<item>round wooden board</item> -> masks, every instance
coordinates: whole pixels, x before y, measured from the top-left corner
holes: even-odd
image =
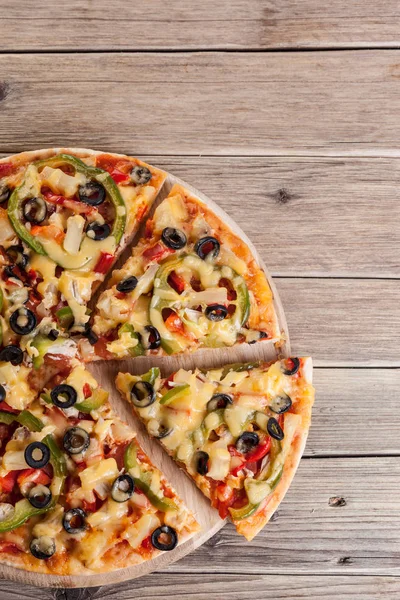
[[[114,382],[116,375],[120,371],[138,374],[145,372],[152,366],[159,366],[164,376],[180,368],[192,369],[198,366],[205,368],[216,368],[225,364],[237,362],[248,362],[256,360],[273,360],[281,356],[289,356],[290,350],[289,335],[285,315],[278,293],[265,265],[251,241],[236,223],[213,201],[190,185],[171,174],[169,174],[152,210],[167,196],[172,186],[176,183],[183,185],[208,206],[249,246],[256,260],[265,273],[274,295],[274,303],[280,327],[285,337],[285,343],[279,348],[279,354],[273,343],[268,341],[254,345],[243,344],[234,348],[206,349],[197,351],[188,356],[154,358],[150,357],[140,357],[118,361],[97,362],[87,366],[99,382],[110,394],[110,400],[118,415],[136,431],[139,442],[156,466],[162,471],[184,501],[194,514],[201,527],[201,531],[177,546],[173,551],[161,554],[152,560],[123,569],[101,574],[65,576],[40,574],[25,571],[8,565],[0,564],[0,577],[41,587],[76,588],[107,585],[137,578],[163,568],[185,556],[203,544],[227,523],[220,518],[217,511],[210,506],[209,502],[186,475],[162,449],[161,447],[148,437],[142,425],[116,390]],[[84,155],[98,153],[87,149],[63,149],[59,148],[27,152],[16,156],[42,158],[55,152],[64,151]],[[126,250],[117,262],[117,268],[129,256],[130,251]],[[14,157],[8,157],[1,162]]]

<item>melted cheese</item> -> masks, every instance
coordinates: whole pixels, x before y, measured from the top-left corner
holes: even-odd
[[[128,527],[122,535],[123,538],[126,539],[132,548],[135,549],[139,547],[145,538],[147,538],[156,528],[160,526],[160,521],[156,515],[152,514],[145,514],[135,523]]]
[[[78,474],[81,480],[83,490],[93,490],[98,485],[104,483],[111,483],[119,474],[117,464],[114,458],[108,458],[87,468]]]
[[[96,274],[79,276],[68,271],[64,271],[60,277],[58,286],[73,313],[75,321],[75,325],[79,326],[85,324],[89,319],[89,315],[86,314],[87,303],[91,296],[91,292],[93,283],[96,279]]]
[[[34,400],[36,394],[29,385],[27,379],[30,372],[30,369],[22,365],[15,366],[10,363],[1,362],[0,365],[0,382],[6,389],[7,394],[6,399],[7,403],[14,409],[23,410]]]
[[[82,173],[76,172],[74,176],[68,175],[58,168],[55,169],[49,166],[45,166],[40,175],[43,185],[47,185],[53,192],[61,194],[66,197],[72,197],[77,193],[78,187],[86,182],[86,178]]]
[[[74,367],[74,368],[66,379],[66,383],[74,388],[77,393],[78,397],[78,402],[82,402],[85,398],[83,392],[83,388],[86,383],[93,389],[95,389],[98,387],[98,383],[90,373],[91,372],[87,371],[83,365],[78,365]]]

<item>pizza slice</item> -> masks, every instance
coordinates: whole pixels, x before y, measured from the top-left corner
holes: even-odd
[[[113,273],[111,287],[100,296],[94,316],[93,330],[100,340],[92,348],[83,342],[82,353],[88,361],[98,358],[120,358],[126,356],[172,354],[191,351],[201,347],[216,347],[231,346],[243,342],[253,343],[264,340],[279,341],[280,333],[273,301],[273,294],[264,273],[246,244],[209,208],[180,185],[174,185],[168,197],[157,207],[153,219],[147,222],[145,236],[134,249],[132,256],[121,269]]]
[[[130,241],[148,212],[164,182],[166,173],[128,156],[107,154],[86,150],[44,150],[24,153],[0,161],[0,285],[2,312],[1,324],[4,346],[22,340],[24,348],[31,344],[42,352],[48,341],[61,332],[85,334],[92,344],[95,340],[93,332],[88,328],[89,314],[87,305],[94,291],[110,270],[117,257]]]
[[[194,481],[223,518],[229,517],[240,533],[250,540],[262,529],[281,502],[292,480],[304,448],[309,428],[314,394],[312,383],[312,363],[310,358],[290,358],[273,363],[236,364],[205,372],[198,369],[192,372],[181,369],[165,379],[160,378],[159,369],[154,368],[141,377],[119,372],[116,382],[118,389],[132,404],[136,413],[145,424],[150,435],[154,436]]]
[[[68,373],[54,376],[40,395],[25,410],[16,410],[9,404],[10,390],[0,386],[1,400],[0,409],[0,562],[29,571],[63,575],[107,572],[150,560],[160,553],[171,550],[191,536],[199,528],[193,516],[157,468],[153,466],[139,445],[132,430],[117,418],[108,402],[107,394],[77,360]]]

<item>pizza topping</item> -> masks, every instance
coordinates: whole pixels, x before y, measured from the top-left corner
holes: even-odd
[[[267,426],[267,430],[270,436],[275,439],[278,440],[282,440],[284,437],[284,433],[282,429],[277,420],[273,417],[271,417],[268,421]]]
[[[23,359],[23,352],[18,346],[10,344],[4,347],[0,352],[0,361],[9,362],[13,365],[16,366],[22,363]]]
[[[30,310],[24,307],[21,307],[12,313],[10,317],[9,322],[11,329],[18,335],[26,335],[33,331],[37,324],[37,320],[35,314]]]
[[[208,472],[208,466],[209,456],[206,452],[202,451],[197,451],[194,457],[196,471],[201,475],[206,475]]]
[[[282,394],[274,397],[269,403],[269,406],[272,411],[278,414],[284,413],[290,409],[292,405],[292,401],[290,397],[286,394]]]
[[[88,237],[97,241],[106,239],[111,233],[111,227],[106,223],[101,224],[97,222],[92,222],[87,226],[86,230],[86,234]]]
[[[85,327],[84,334],[87,339],[92,346],[93,346],[97,343],[99,338],[98,337],[97,335],[90,326],[86,325]]]
[[[3,385],[0,385],[0,403],[4,402],[6,398],[6,391]]]
[[[22,245],[11,245],[6,251],[7,256],[9,257],[12,262],[22,269],[24,270],[27,265],[29,260],[28,255],[24,253],[24,249]]]
[[[134,490],[134,481],[132,477],[128,474],[124,474],[116,478],[112,485],[111,492],[111,496],[114,501],[119,502],[124,502],[131,498],[133,494]]]
[[[117,291],[123,293],[127,293],[132,291],[136,288],[138,283],[138,279],[134,276],[131,276],[126,279],[119,282],[116,287]]]
[[[52,499],[52,495],[50,489],[46,486],[42,484],[38,484],[31,488],[28,494],[28,499],[31,505],[36,508],[44,508],[50,503]]]
[[[174,250],[178,250],[182,248],[186,245],[187,241],[186,235],[183,231],[170,227],[166,227],[162,232],[161,238],[164,244],[169,248]]]
[[[228,316],[228,312],[227,308],[223,305],[217,304],[212,304],[207,306],[205,310],[205,316],[211,321],[216,322],[224,320]]]
[[[295,357],[296,358],[291,358],[287,359],[284,366],[283,367],[283,373],[288,376],[295,375],[298,371],[300,366],[300,362],[299,358]]]
[[[41,560],[45,560],[48,559],[55,554],[56,550],[55,540],[48,536],[41,536],[41,537],[33,539],[30,545],[30,550],[33,556]]]
[[[0,204],[2,204],[6,202],[9,198],[11,194],[11,190],[4,182],[0,182]]]
[[[47,465],[50,460],[50,451],[47,445],[41,442],[31,442],[26,448],[24,452],[24,457],[27,464],[31,467],[37,469],[41,468]]]
[[[236,442],[236,449],[242,454],[246,454],[252,451],[259,443],[259,437],[257,433],[253,432],[246,431],[240,435]]]
[[[77,507],[69,510],[64,514],[62,523],[64,528],[67,533],[72,534],[76,534],[81,532],[85,530],[87,526],[86,521],[87,513],[81,508]]]
[[[178,537],[176,531],[171,526],[164,525],[154,530],[151,535],[151,542],[154,547],[159,550],[164,551],[168,551],[172,550],[177,546],[178,542]]]
[[[153,350],[159,348],[161,344],[161,337],[157,329],[151,325],[145,326],[141,337],[145,347],[147,349]]]
[[[48,339],[52,341],[55,341],[58,337],[60,332],[56,329],[52,328],[47,335]]]
[[[151,434],[157,439],[162,439],[166,437],[172,433],[173,429],[165,424],[163,423],[158,423],[158,421],[154,420],[154,423],[155,427],[151,430]],[[151,428],[151,424],[149,427]]]
[[[90,181],[80,186],[78,191],[79,199],[83,202],[92,206],[97,206],[103,203],[106,197],[106,193],[104,187],[99,183],[95,181]]]
[[[40,197],[36,197],[32,198],[29,198],[23,203],[22,208],[23,215],[28,222],[37,225],[41,224],[45,220],[47,216],[47,207],[46,203],[44,199]]]
[[[71,455],[80,454],[84,452],[88,449],[90,443],[90,439],[89,435],[85,429],[78,427],[73,427],[68,429],[64,435],[63,442],[63,446],[67,453]]]
[[[138,381],[132,386],[131,393],[131,400],[133,404],[137,407],[142,408],[146,407],[155,402],[156,396],[153,386],[149,382],[145,381]]]
[[[219,393],[213,395],[207,404],[207,411],[209,412],[225,408],[232,403],[232,398],[229,394]]]
[[[50,395],[52,401],[54,405],[60,408],[65,409],[69,408],[74,405],[77,401],[77,393],[75,389],[71,386],[67,384],[61,384],[52,389]]]
[[[151,180],[152,176],[151,171],[146,167],[137,165],[132,168],[130,173],[130,177],[133,182],[138,185],[142,185],[147,183]]]
[[[198,256],[202,259],[210,258],[215,259],[218,257],[220,250],[220,242],[214,237],[209,236],[201,238],[197,241],[194,247],[194,250]]]

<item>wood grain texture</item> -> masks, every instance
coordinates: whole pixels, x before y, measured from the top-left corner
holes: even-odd
[[[400,277],[400,262],[397,257],[400,246],[400,227],[393,226],[400,221],[400,204],[397,200],[400,183],[400,160],[394,159],[255,157],[173,157],[151,156],[145,159],[191,183],[218,203],[249,235],[273,275],[334,276]]]
[[[105,0],[100,0],[94,3],[89,0],[74,0],[66,4],[55,4],[47,0],[38,4],[31,0],[24,2],[5,1],[0,19],[1,38],[0,50],[67,50],[74,48],[81,50],[128,49],[134,50],[161,49],[236,49],[372,47],[397,47],[399,39],[400,13],[396,0],[388,0],[383,5],[366,0],[349,3],[344,0],[336,0],[323,6],[314,0],[271,2],[267,0],[206,0],[202,2],[173,0],[165,3],[160,0],[147,0],[144,5],[116,0],[111,4]]]
[[[0,62],[2,85],[0,151],[10,153],[31,148],[59,145],[82,145],[134,154],[199,155],[203,154],[256,155],[286,154],[305,155],[400,155],[400,121],[392,116],[400,111],[400,65],[398,52],[358,51],[321,53],[263,53],[87,54],[1,55]]]

